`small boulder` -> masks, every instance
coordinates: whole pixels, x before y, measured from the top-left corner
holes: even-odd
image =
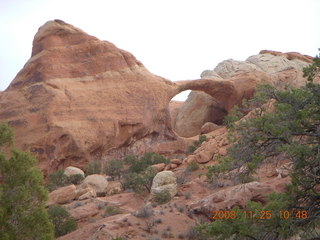
[[[150,167],[152,167],[158,172],[160,172],[164,170],[166,166],[165,163],[158,163],[160,164],[155,164]]]
[[[182,162],[180,159],[172,159],[169,161],[173,164],[179,165],[183,163]]]
[[[83,200],[88,199],[95,198],[97,195],[94,189],[90,189],[90,190],[79,197],[78,200]]]
[[[80,169],[76,167],[68,166],[70,167],[68,167],[64,170],[64,174],[68,176],[80,174],[80,176],[81,174],[84,178],[85,176],[84,172]]]
[[[82,188],[89,187],[95,190],[98,196],[101,195],[105,195],[107,190],[108,185],[108,181],[107,181],[105,176],[100,175],[96,174],[93,174],[86,177],[81,185],[82,185]]]
[[[55,204],[64,204],[75,199],[77,195],[77,192],[76,187],[74,184],[59,188],[49,193],[49,200],[48,198],[47,206]]]
[[[201,128],[201,134],[206,134],[215,130],[219,128],[220,128],[220,126],[214,123],[210,122],[206,122]]]
[[[200,153],[196,155],[196,162],[200,164],[203,164],[209,162],[212,158],[213,157],[212,154],[211,155],[209,151],[201,151]]]
[[[171,198],[175,196],[177,193],[177,185],[176,178],[175,174],[171,171],[163,171],[161,172],[160,172],[154,177],[151,189],[151,195],[153,196],[158,193],[160,193],[166,190],[170,193]]]

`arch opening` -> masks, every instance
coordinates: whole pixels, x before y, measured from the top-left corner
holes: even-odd
[[[169,103],[169,109],[171,121],[171,126],[174,131],[178,136],[187,138],[202,134],[208,133],[220,127],[223,123],[223,119],[228,113],[224,106],[215,98],[211,96],[203,91],[189,90],[185,90],[173,97]]]

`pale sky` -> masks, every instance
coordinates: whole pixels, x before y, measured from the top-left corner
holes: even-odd
[[[151,0],[0,0],[0,91],[6,88],[31,55],[32,43],[33,38],[39,27],[49,20],[60,19],[75,26],[100,39],[110,41],[120,48],[129,51],[153,73],[173,81],[198,79],[203,70],[212,69],[220,62],[227,59],[243,60],[252,55],[258,54],[260,50],[266,49],[285,52],[294,51],[313,56],[317,54],[320,47],[320,0]]]

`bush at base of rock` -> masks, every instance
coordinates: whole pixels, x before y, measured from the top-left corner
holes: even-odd
[[[104,171],[105,173],[113,178],[118,177],[119,179],[123,168],[123,165],[121,161],[116,159],[113,159],[107,162],[106,163]]]
[[[129,164],[129,172],[141,173],[142,172],[148,168],[149,166],[161,163],[169,164],[169,160],[164,157],[160,155],[155,153],[147,152],[139,158],[134,156],[130,155],[124,159],[125,163],[128,164]]]
[[[170,202],[171,197],[170,192],[167,190],[166,190],[156,193],[154,198],[155,202],[160,203],[158,204],[163,204],[168,202],[169,200]]]
[[[64,208],[59,205],[53,205],[48,208],[49,219],[50,218],[54,226],[55,230],[55,237],[59,237],[64,235],[75,230],[77,227],[77,225],[74,219],[65,208]]]
[[[189,164],[188,162],[187,169],[189,171],[195,171],[199,169],[199,164],[196,162],[190,162]]]
[[[146,191],[150,192],[154,177],[156,176],[157,172],[153,167],[150,167],[142,173],[134,173],[136,172],[126,174],[124,178],[123,187],[125,189],[132,189],[134,192],[139,193]]]
[[[76,184],[74,185],[80,184],[83,180],[84,179],[83,175],[79,174],[72,175],[68,176],[61,170],[59,170],[56,172],[50,173],[48,177],[48,182],[46,185],[47,189],[51,192],[55,190],[60,187],[66,186],[72,184]]]
[[[118,207],[112,206],[106,206],[105,209],[105,213],[104,211],[103,217],[107,217],[119,214],[121,213],[121,211]]]

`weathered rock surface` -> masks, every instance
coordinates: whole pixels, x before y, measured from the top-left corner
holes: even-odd
[[[74,175],[78,175],[78,174],[83,176],[83,177],[85,176],[84,172],[80,169],[75,167],[70,166],[68,167],[64,170],[64,174],[68,176]]]
[[[190,143],[176,136],[171,127],[168,106],[171,99],[179,93],[185,90],[197,90],[206,92],[222,103],[221,108],[228,110],[244,97],[248,97],[253,93],[255,79],[245,78],[246,84],[239,88],[231,81],[208,79],[189,81],[182,81],[174,83],[152,74],[131,54],[106,41],[101,41],[77,28],[60,20],[48,22],[40,28],[34,39],[31,57],[6,90],[0,94],[0,120],[9,124],[15,131],[15,144],[24,150],[29,150],[37,156],[41,168],[46,175],[51,171],[69,166],[82,167],[88,162],[102,157],[111,158],[118,158],[128,154],[141,154],[146,151],[163,152],[172,153],[176,151],[184,151]]]
[[[156,173],[158,174],[154,177],[151,189],[151,194],[154,195],[157,193],[160,193],[166,190],[170,193],[171,197],[173,197],[176,195],[177,191],[177,186],[176,177],[174,173],[170,171],[163,171],[158,173]]]
[[[96,174],[92,174],[92,175],[87,176],[84,180],[82,184],[81,183],[82,188],[88,187],[95,190],[95,192],[99,195],[105,195],[107,191],[108,183],[105,176],[100,175]]]
[[[47,204],[49,207],[49,205],[58,204],[64,204],[69,202],[76,198],[77,194],[77,190],[75,185],[72,185],[74,184],[59,188],[49,193],[49,196]]]

